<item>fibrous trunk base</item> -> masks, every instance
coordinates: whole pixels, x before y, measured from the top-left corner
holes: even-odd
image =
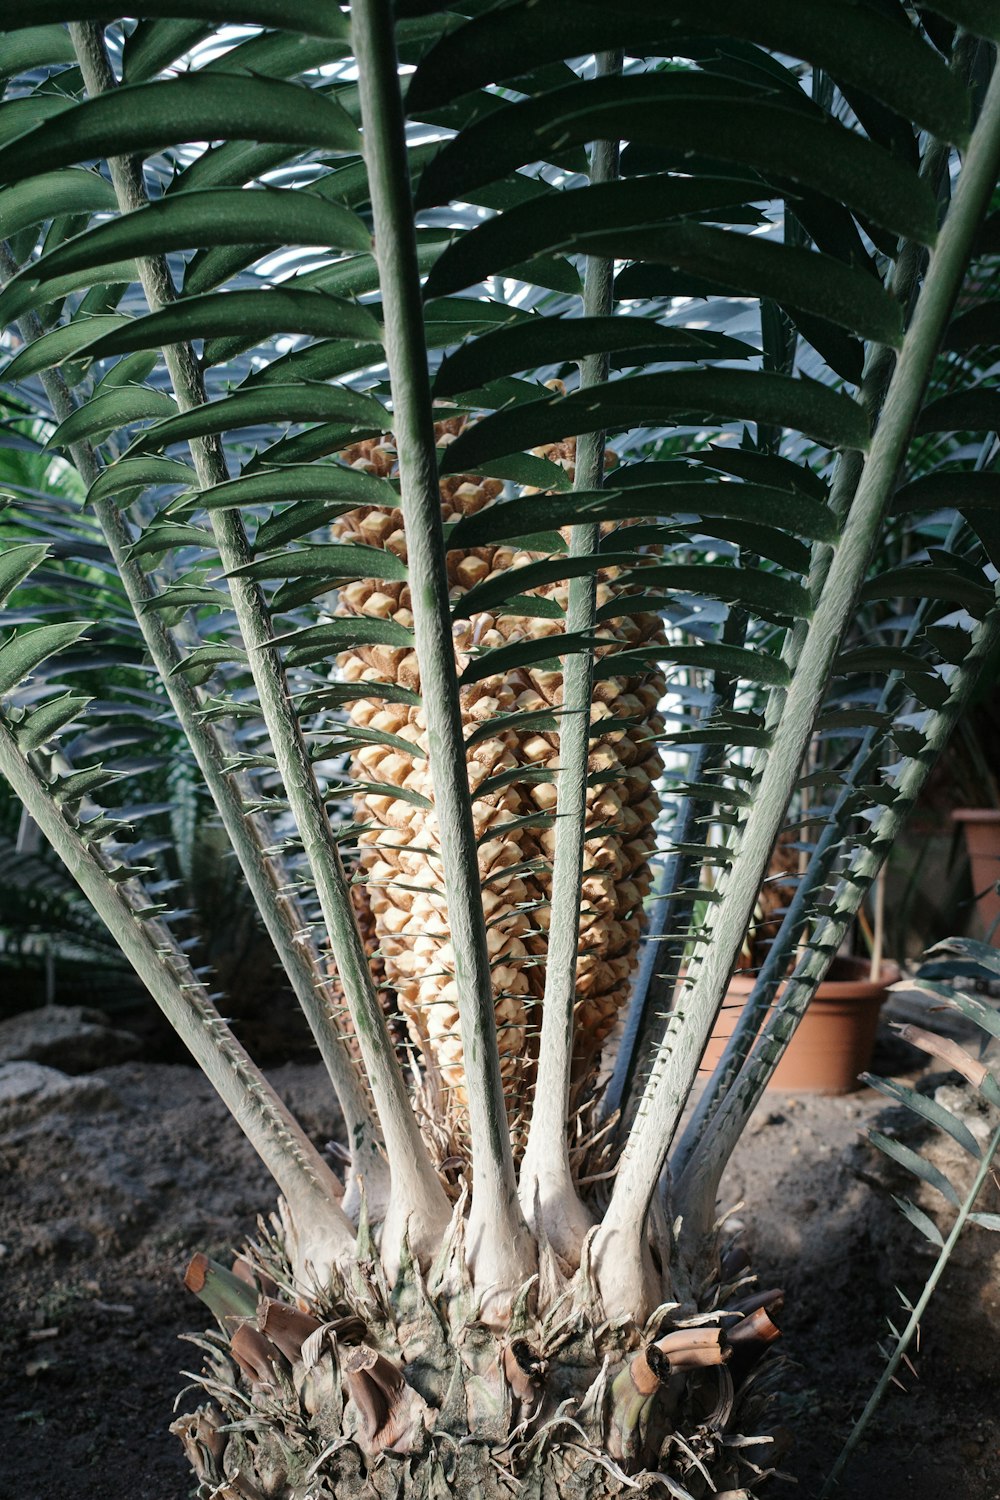
[[[480,1500],[567,1495],[596,1500],[636,1491],[691,1500],[713,1495],[751,1496],[774,1471],[781,1444],[774,1441],[770,1391],[779,1363],[760,1356],[777,1331],[762,1306],[748,1315],[735,1287],[715,1287],[710,1310],[676,1321],[677,1307],[666,1305],[644,1329],[601,1321],[585,1268],[542,1317],[535,1309],[535,1283],[527,1285],[504,1329],[481,1324],[464,1269],[461,1218],[456,1214],[452,1237],[425,1278],[407,1255],[394,1288],[388,1289],[365,1233],[350,1277],[309,1309],[295,1295],[277,1241],[269,1237],[236,1266],[244,1282],[204,1260],[189,1284],[214,1308],[220,1327],[195,1341],[206,1357],[201,1379],[209,1401],[173,1424],[199,1479],[198,1500],[340,1500],[363,1493],[389,1500],[466,1494]],[[248,1282],[257,1311],[247,1315]]]

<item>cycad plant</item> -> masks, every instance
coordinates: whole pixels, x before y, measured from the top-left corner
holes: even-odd
[[[357,0],[349,12],[311,0],[168,0],[113,26],[89,0],[26,0],[4,35],[0,210],[9,379],[85,482],[87,508],[142,634],[150,691],[183,733],[332,1080],[344,1117],[349,1162],[339,1181],[252,1063],[210,1000],[129,842],[127,769],[67,752],[87,714],[88,580],[24,493],[11,497],[0,573],[9,627],[0,650],[0,768],[273,1172],[282,1212],[231,1271],[198,1257],[187,1277],[219,1320],[203,1344],[205,1403],[177,1425],[207,1497],[478,1492],[748,1494],[773,1468],[760,1369],[778,1304],[719,1250],[715,1199],[726,1160],[1000,635],[992,446],[998,399],[983,381],[997,324],[987,276],[1000,242],[989,211],[1000,159],[1000,81],[990,81],[1000,27],[990,0],[895,3],[487,3]],[[809,861],[731,1047],[681,1130],[699,1061],[786,819],[801,820],[808,785]],[[921,433],[953,441],[921,468]],[[871,626],[861,642],[849,635],[859,599]]]

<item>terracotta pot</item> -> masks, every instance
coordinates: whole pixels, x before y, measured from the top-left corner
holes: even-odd
[[[992,944],[1000,947],[1000,891],[996,888],[1000,877],[1000,809],[980,808],[958,808],[951,813],[952,818],[963,825],[967,850],[970,862],[973,889],[976,900],[977,921],[982,929],[977,935],[984,937],[993,929]]]
[[[870,1065],[880,1011],[889,987],[901,977],[897,965],[883,961],[877,983],[869,979],[869,960],[858,958],[837,958],[814,996],[767,1088],[798,1093],[839,1094],[850,1092],[858,1086],[858,1075]],[[741,972],[734,975],[699,1070],[706,1075],[713,1070],[734,1028],[755,981],[754,975]]]

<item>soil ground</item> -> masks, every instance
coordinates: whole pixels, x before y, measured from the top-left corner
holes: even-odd
[[[184,1500],[192,1491],[178,1441],[166,1432],[184,1368],[197,1368],[198,1353],[177,1338],[203,1324],[200,1307],[181,1285],[182,1270],[194,1249],[220,1255],[238,1243],[273,1197],[269,1179],[203,1078],[188,1065],[143,1061],[100,1070],[108,1091],[75,1111],[52,1112],[0,1137],[0,1270],[4,1304],[0,1332],[0,1500]],[[863,1178],[868,1149],[858,1138],[885,1105],[877,1096],[862,1091],[836,1100],[768,1094],[723,1184],[725,1206],[746,1200],[732,1220],[762,1279],[787,1290],[783,1348],[792,1363],[786,1385],[796,1445],[783,1464],[799,1485],[774,1482],[768,1492],[811,1500],[880,1370],[878,1343],[887,1318],[900,1309],[891,1280],[905,1277],[914,1232]],[[890,1395],[839,1491],[851,1500],[999,1500],[1000,1437],[995,1340],[968,1309],[968,1336],[944,1286],[927,1317],[908,1392]],[[336,1135],[338,1120],[319,1065],[295,1063],[271,1070],[271,1079],[321,1146]],[[876,1069],[900,1072],[898,1055],[876,1058]],[[917,1267],[908,1294],[917,1293],[924,1272]],[[886,1256],[886,1236],[899,1253]]]

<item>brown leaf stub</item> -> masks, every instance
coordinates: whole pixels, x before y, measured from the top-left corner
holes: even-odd
[[[279,1290],[277,1282],[263,1269],[257,1267],[244,1257],[239,1256],[234,1259],[232,1270],[234,1275],[264,1297],[277,1297]]]
[[[368,1334],[368,1327],[362,1318],[355,1316],[348,1316],[332,1320],[325,1325],[335,1336],[341,1345],[359,1344],[364,1342]]]
[[[230,1341],[230,1350],[239,1367],[251,1382],[267,1386],[274,1385],[275,1365],[281,1356],[277,1347],[249,1322],[244,1322],[236,1329]]]
[[[743,1246],[731,1246],[721,1257],[720,1275],[723,1282],[735,1281],[749,1269],[751,1263],[749,1255]]]
[[[361,1417],[363,1442],[372,1455],[388,1450],[408,1452],[422,1444],[424,1402],[407,1383],[401,1369],[371,1346],[363,1344],[348,1349],[342,1356],[342,1368],[351,1398]]]
[[[629,1365],[629,1373],[635,1390],[642,1396],[652,1395],[669,1375],[669,1362],[655,1344],[646,1349],[640,1350]]]
[[[184,1277],[184,1286],[198,1297],[222,1323],[227,1324],[233,1319],[252,1317],[256,1311],[257,1295],[255,1288],[242,1278],[198,1251],[188,1264]]]
[[[718,1325],[677,1329],[657,1340],[646,1352],[648,1360],[652,1348],[666,1360],[670,1373],[678,1371],[712,1367],[727,1363],[731,1356],[731,1352],[725,1331]]]
[[[763,1307],[772,1317],[776,1317],[784,1308],[785,1300],[785,1291],[779,1288],[768,1288],[753,1293],[728,1304],[728,1310],[744,1317]]]
[[[208,1274],[209,1262],[208,1257],[201,1252],[196,1252],[192,1257],[186,1269],[184,1276],[184,1286],[196,1295],[200,1295],[205,1287]]]
[[[768,1344],[780,1338],[781,1332],[766,1309],[761,1306],[727,1330],[728,1341],[734,1345],[755,1343]]]
[[[209,1404],[179,1418],[170,1425],[169,1431],[180,1439],[186,1456],[201,1484],[214,1490],[223,1479],[223,1463],[227,1442],[226,1436],[219,1431],[224,1418],[214,1405]]]
[[[541,1397],[549,1363],[523,1339],[516,1339],[504,1346],[501,1356],[503,1373],[515,1400],[519,1403],[521,1419],[528,1416],[536,1407]]]
[[[302,1345],[308,1337],[322,1326],[319,1320],[297,1308],[270,1298],[264,1298],[259,1305],[257,1316],[257,1328],[270,1340],[291,1363],[301,1358]]]

